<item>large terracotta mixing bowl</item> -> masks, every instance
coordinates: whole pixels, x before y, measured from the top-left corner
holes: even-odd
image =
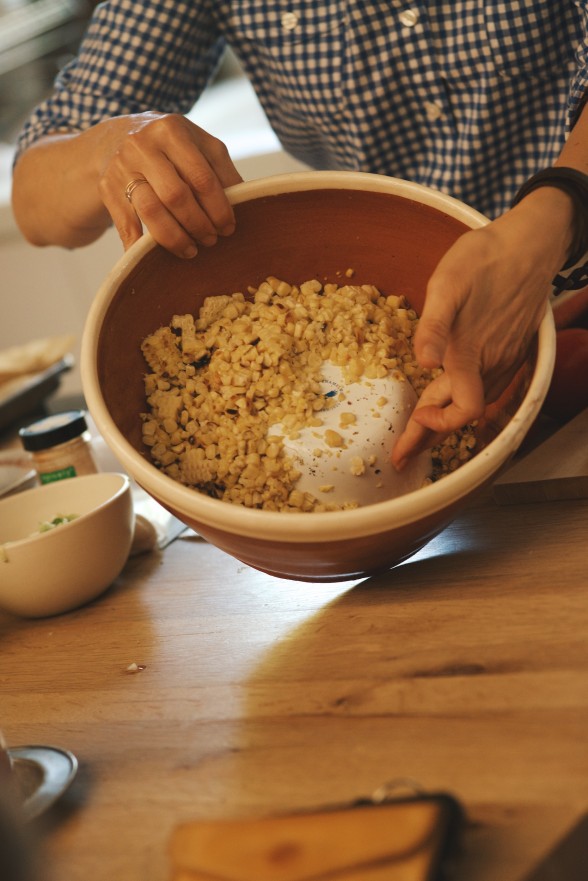
[[[147,492],[206,539],[243,562],[273,575],[299,580],[326,581],[352,579],[386,570],[415,553],[454,518],[480,487],[492,480],[518,447],[535,418],[547,391],[553,367],[555,340],[551,311],[543,320],[532,353],[501,401],[489,407],[479,430],[480,452],[459,470],[437,482],[405,495],[353,510],[305,514],[253,510],[214,499],[181,484],[156,469],[142,443],[140,413],[146,409],[143,381],[146,367],[140,348],[143,338],[171,320],[173,315],[197,311],[205,295],[230,293],[260,284],[270,274],[296,284],[315,277],[341,283],[346,268],[354,268],[353,283],[376,284],[384,294],[403,293],[418,313],[422,308],[426,283],[441,256],[464,231],[486,224],[484,216],[451,198],[418,185],[378,175],[344,172],[303,172],[243,183],[228,190],[237,218],[237,231],[188,262],[174,257],[145,236],[116,265],[99,290],[88,317],[82,344],[82,376],[87,405],[102,435],[127,470]]]

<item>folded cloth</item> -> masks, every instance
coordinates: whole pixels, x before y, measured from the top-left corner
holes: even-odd
[[[135,525],[133,539],[129,555],[131,557],[154,550],[158,545],[158,533],[156,527],[143,515],[137,514],[135,518]]]
[[[175,540],[181,534],[188,531],[188,527],[165,509],[133,481],[132,485],[133,499],[135,514],[135,532],[130,554],[132,556],[155,550],[162,550]]]
[[[0,383],[8,381],[20,376],[42,372],[58,362],[70,352],[76,341],[75,335],[63,335],[62,336],[38,339],[0,351]]]

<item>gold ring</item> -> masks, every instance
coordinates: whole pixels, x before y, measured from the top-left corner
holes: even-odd
[[[144,178],[138,178],[130,181],[127,185],[125,189],[125,195],[128,201],[132,203],[132,195],[135,189],[140,185],[149,182]]]

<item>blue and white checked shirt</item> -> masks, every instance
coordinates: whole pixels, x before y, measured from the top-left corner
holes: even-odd
[[[329,0],[113,0],[98,6],[78,57],[60,74],[53,95],[33,112],[20,137],[19,151],[50,130],[82,130],[110,116],[152,110],[185,113],[191,109],[213,74],[225,44],[230,44],[250,78],[274,130],[287,151],[313,167],[369,171],[409,179],[447,192],[492,218],[505,211],[521,182],[555,160],[588,92],[588,0]]]

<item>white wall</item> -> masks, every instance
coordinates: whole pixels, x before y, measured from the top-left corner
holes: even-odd
[[[40,249],[26,243],[14,223],[9,204],[12,148],[0,145],[0,349],[42,337],[72,333],[79,340],[73,354],[79,359],[79,344],[87,311],[95,293],[112,267],[122,254],[122,247],[115,231],[110,231],[97,242],[85,248],[71,251],[53,247]],[[226,143],[240,173],[246,180],[279,173],[300,170],[305,168],[282,151],[248,82],[241,78],[221,82],[210,88],[189,116],[202,127],[219,137]],[[76,394],[82,390],[78,364],[65,378],[59,392],[65,396]]]

